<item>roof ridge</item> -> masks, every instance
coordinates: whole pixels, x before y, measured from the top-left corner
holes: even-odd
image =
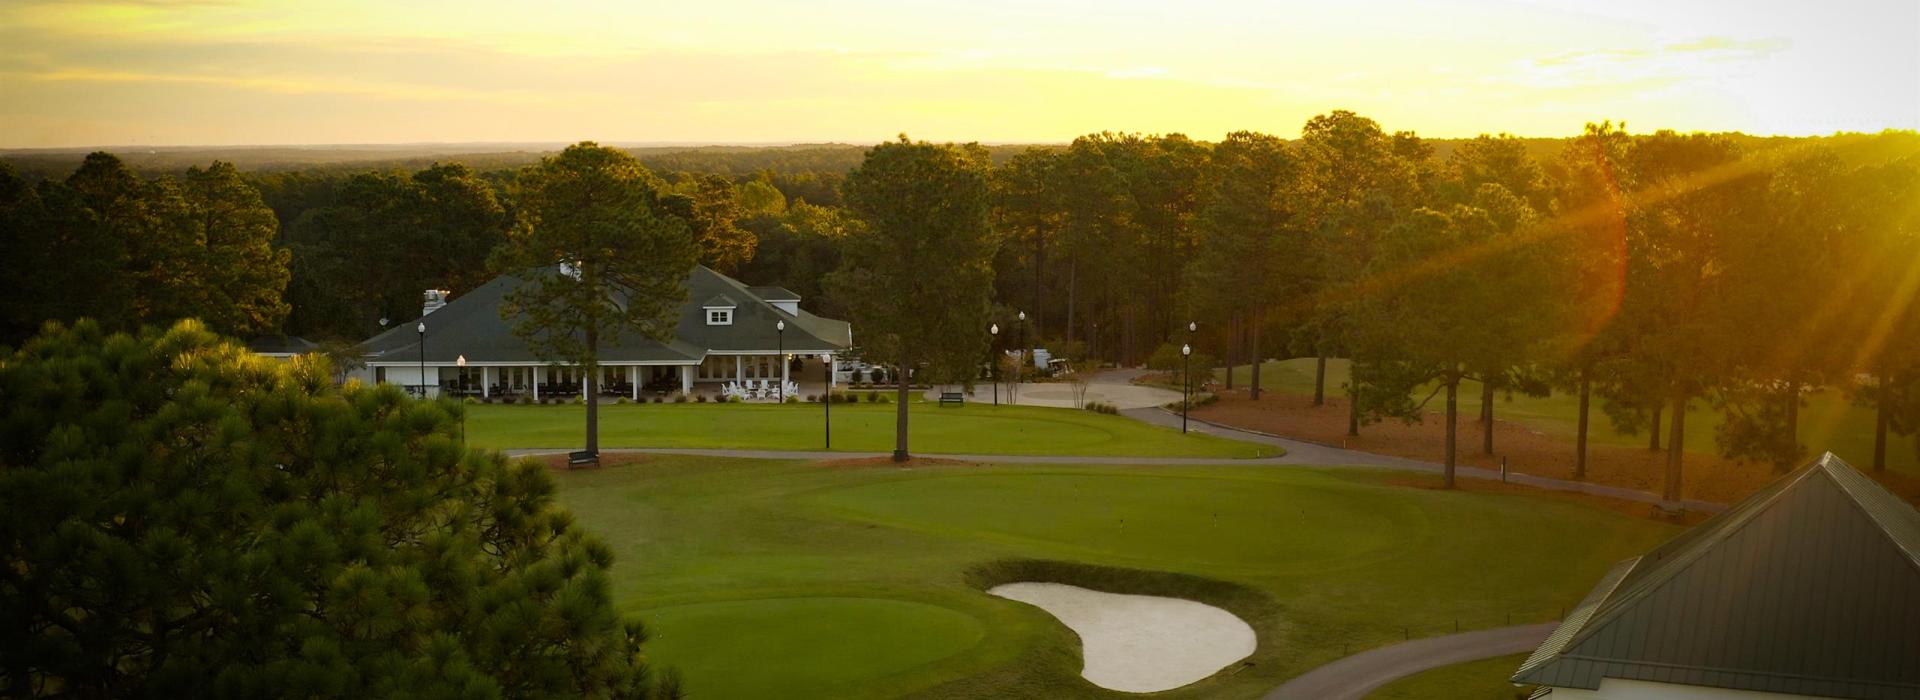
[[[1849,496],[1846,501],[1882,533],[1899,552],[1920,572],[1920,519],[1915,518],[1916,511],[1878,482],[1829,451],[1816,461],[1821,465],[1819,470],[1838,488]],[[1896,532],[1887,518],[1905,514],[1908,527],[1916,528],[1912,533]]]
[[[1591,637],[1604,625],[1615,620],[1635,603],[1645,598],[1690,568],[1721,542],[1739,532],[1791,489],[1817,471],[1820,462],[1816,460],[1779,479],[1734,508],[1686,533],[1676,536],[1669,544],[1687,540],[1670,554],[1654,562],[1643,577],[1635,578],[1630,570],[1616,585],[1631,583],[1624,588],[1615,588],[1621,595],[1613,599],[1611,591],[1578,632],[1568,642],[1565,648],[1571,648]],[[1663,549],[1664,545],[1638,558],[1635,570],[1652,555]]]

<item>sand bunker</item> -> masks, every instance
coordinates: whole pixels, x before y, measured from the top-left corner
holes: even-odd
[[[1020,582],[998,585],[987,592],[993,595],[1030,604],[1049,612],[1079,635],[1083,646],[1085,679],[1103,688],[1142,693],[1168,690],[1199,681],[1254,652],[1257,638],[1251,627],[1238,617],[1220,608],[1184,599],[1108,593],[1057,583]]]

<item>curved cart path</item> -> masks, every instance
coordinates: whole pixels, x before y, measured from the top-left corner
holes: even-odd
[[[1319,667],[1293,679],[1264,696],[1264,700],[1358,700],[1374,690],[1395,680],[1421,672],[1451,665],[1529,651],[1539,646],[1556,628],[1557,622],[1461,633],[1405,642],[1353,655]]]

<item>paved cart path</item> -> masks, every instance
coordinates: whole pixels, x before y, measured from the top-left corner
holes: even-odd
[[[1421,672],[1456,664],[1531,651],[1540,645],[1556,627],[1557,622],[1460,633],[1405,642],[1353,655],[1322,666],[1297,677],[1265,695],[1263,700],[1357,700],[1392,681]]]

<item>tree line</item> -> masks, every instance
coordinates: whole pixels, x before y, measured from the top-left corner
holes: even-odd
[[[1677,495],[1686,406],[1703,402],[1726,414],[1715,444],[1727,456],[1790,465],[1805,449],[1793,439],[1801,396],[1817,387],[1839,387],[1878,410],[1877,465],[1884,464],[1887,434],[1912,435],[1920,425],[1908,268],[1914,243],[1915,135],[1905,132],[1798,139],[1660,132],[1636,135],[1603,123],[1572,139],[1483,138],[1430,141],[1345,111],[1312,118],[1295,138],[1241,131],[1213,144],[1174,135],[1093,133],[1062,146],[964,146],[923,179],[957,166],[981,201],[960,203],[905,189],[887,196],[949,211],[986,211],[981,228],[987,259],[916,259],[913,248],[888,251],[914,278],[903,294],[978,267],[987,271],[985,315],[956,333],[997,322],[1008,332],[982,343],[1043,345],[1131,366],[1186,340],[1188,322],[1199,322],[1198,350],[1253,369],[1252,398],[1259,399],[1259,357],[1319,357],[1318,404],[1330,391],[1347,397],[1350,433],[1381,419],[1419,419],[1435,401],[1452,406],[1462,381],[1477,380],[1486,394],[1566,391],[1580,396],[1579,472],[1591,410],[1669,450],[1669,496]],[[526,220],[526,169],[480,171],[449,162],[410,171],[241,173],[225,163],[144,180],[108,154],[94,154],[63,181],[0,177],[0,224],[8,232],[2,274],[13,290],[1,311],[6,339],[20,339],[43,319],[99,318],[111,328],[192,316],[230,334],[280,333],[353,341],[378,333],[379,321],[411,318],[423,288],[471,289],[498,272],[488,259]],[[884,198],[855,203],[856,181],[887,148],[938,148],[910,142],[866,150],[856,162],[836,146],[639,152],[674,168],[654,175],[662,209],[697,237],[700,261],[751,283],[791,287],[817,312],[851,317],[877,349],[869,295],[837,273],[861,262]],[[1327,388],[1323,368],[1331,356],[1355,360],[1351,382]],[[1481,450],[1492,452],[1492,402],[1483,400]],[[904,246],[938,227],[925,219],[910,225]]]

